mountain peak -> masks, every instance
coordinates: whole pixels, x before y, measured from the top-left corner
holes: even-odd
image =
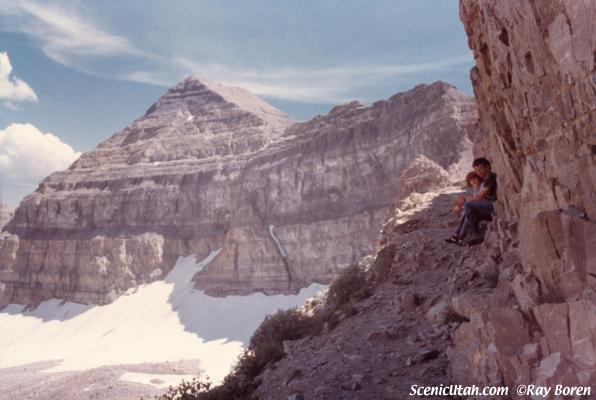
[[[97,150],[85,154],[74,164],[72,168],[91,168],[101,164],[104,150],[111,149],[109,155],[114,160],[131,165],[146,162],[157,162],[187,159],[201,159],[216,156],[251,153],[265,147],[282,134],[285,129],[293,124],[292,120],[285,114],[245,89],[218,84],[196,75],[191,75],[169,89],[149,108],[145,114],[99,145]]]
[[[147,110],[145,116],[155,113],[166,113],[174,111],[188,111],[191,116],[199,116],[203,113],[214,108],[227,109],[234,108],[257,116],[272,125],[281,127],[289,125],[292,121],[287,115],[244,88],[219,84],[194,74],[189,76],[169,89],[164,95]]]

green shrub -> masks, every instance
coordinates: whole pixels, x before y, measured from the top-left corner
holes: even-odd
[[[206,400],[206,398],[200,397],[202,393],[208,392],[211,387],[211,383],[208,381],[202,382],[197,376],[190,381],[185,381],[183,380],[181,384],[175,388],[170,386],[169,390],[165,394],[155,397],[155,400]]]
[[[371,289],[366,277],[365,272],[359,267],[355,265],[344,268],[337,278],[332,283],[329,288],[327,302],[329,306],[344,307],[368,297],[371,293]]]
[[[314,330],[313,318],[295,309],[288,310],[280,310],[275,314],[267,316],[251,337],[248,349],[265,364],[271,361],[276,361],[283,356],[283,341],[290,340],[298,340]]]

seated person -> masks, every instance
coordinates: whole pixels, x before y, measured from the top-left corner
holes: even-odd
[[[475,171],[471,171],[466,175],[465,182],[468,187],[472,188],[471,197],[468,198],[468,200],[475,196],[479,194],[481,185],[483,180]],[[466,198],[462,196],[458,196],[455,201],[455,204],[451,211],[456,214],[459,214],[463,207]],[[449,242],[455,242],[458,237],[460,231],[464,222],[464,217],[462,216],[460,224],[453,236],[445,240]]]
[[[457,233],[452,237],[445,240],[455,243],[459,245],[481,243],[482,237],[478,229],[478,224],[481,219],[490,220],[494,211],[493,203],[497,198],[497,185],[496,174],[492,172],[490,162],[484,157],[474,159],[473,168],[476,173],[482,180],[478,194],[467,198],[461,196],[456,199],[456,204],[453,210],[458,213],[463,207],[464,211],[464,218]],[[472,235],[468,240],[466,244],[464,240],[471,231]]]
[[[467,199],[470,200],[475,196],[479,195],[481,185],[483,180],[475,171],[471,171],[466,175],[465,180],[466,186],[472,189],[471,197]],[[455,204],[451,211],[458,215],[461,210],[466,199],[464,196],[458,196],[455,201]]]

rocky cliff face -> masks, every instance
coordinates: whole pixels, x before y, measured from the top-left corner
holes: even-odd
[[[422,155],[442,170],[454,169],[470,155],[471,144],[467,136],[477,129],[475,101],[443,82],[420,86],[368,107],[356,102],[334,108],[328,115],[295,125],[285,115],[242,89],[228,88],[192,76],[169,90],[144,115],[79,159],[67,170],[55,173],[41,182],[38,189],[22,201],[0,242],[0,305],[12,302],[31,304],[54,297],[85,303],[107,303],[127,288],[165,276],[178,257],[194,253],[203,255],[222,247],[218,257],[195,278],[198,287],[213,295],[254,292],[291,292],[313,282],[328,282],[340,268],[370,252],[391,200],[400,189],[400,172]]]
[[[370,289],[371,297],[350,303],[350,310],[339,314],[337,326],[323,325],[322,333],[306,334],[299,340],[283,342],[285,355],[271,368],[265,368],[255,381],[257,397],[265,399],[287,398],[406,398],[414,385],[435,386],[449,384],[488,386],[508,386],[510,395],[498,398],[539,398],[512,394],[518,384],[552,387],[559,385],[581,387],[584,395],[564,396],[572,399],[593,398],[596,390],[596,168],[596,38],[594,31],[596,3],[576,1],[491,2],[479,0],[460,0],[460,13],[477,63],[471,72],[482,129],[474,139],[475,155],[489,157],[498,176],[499,194],[493,222],[489,224],[483,245],[463,248],[443,241],[454,232],[460,219],[448,213],[457,193],[456,188],[437,188],[437,179],[442,173],[432,161],[420,156],[401,172],[401,199],[397,199],[382,230],[380,245],[373,254],[360,260],[358,280],[338,279],[333,285],[349,285],[348,294],[364,287]],[[333,299],[318,300],[316,308],[333,307]],[[317,314],[306,305],[305,315]],[[435,189],[435,193],[410,193]],[[584,396],[589,387],[593,396]],[[551,393],[548,399],[561,398]]]
[[[493,296],[478,302],[469,314],[470,322],[462,326],[454,335],[457,350],[453,362],[454,380],[485,384],[516,383],[587,385],[596,382],[596,137],[593,130],[596,125],[596,36],[594,30],[596,3],[577,1],[486,2],[475,0],[461,0],[460,14],[477,63],[471,73],[482,126],[487,134],[477,145],[477,153],[490,157],[499,176],[499,199],[495,221],[486,240],[487,267],[493,268],[499,277],[498,287]]]

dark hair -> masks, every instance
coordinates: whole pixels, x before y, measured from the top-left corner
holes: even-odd
[[[473,162],[473,167],[476,167],[477,165],[481,165],[485,166],[490,169],[491,167],[491,165],[487,158],[482,157],[478,157],[480,158],[476,158]]]
[[[477,174],[473,171],[472,171],[468,173],[465,178],[465,183],[466,181],[467,186],[472,187],[471,182],[473,179],[477,179],[481,182],[484,180]]]

